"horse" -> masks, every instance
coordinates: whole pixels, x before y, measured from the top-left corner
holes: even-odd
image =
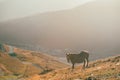
[[[67,62],[70,63],[71,61],[72,65],[72,69],[74,69],[75,62],[76,63],[80,63],[84,62],[82,69],[83,68],[84,69],[88,67],[89,59],[88,60],[89,56],[89,52],[87,51],[82,51],[78,54],[74,54],[66,53]]]

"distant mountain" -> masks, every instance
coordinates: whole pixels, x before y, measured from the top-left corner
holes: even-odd
[[[13,20],[0,23],[0,41],[11,43],[15,43],[17,47],[19,43],[20,44],[26,44],[39,45],[43,47],[45,47],[46,52],[50,53],[51,54],[56,50],[54,49],[59,49],[62,51],[61,55],[64,56],[63,51],[66,48],[71,48],[75,49],[76,48],[81,50],[83,49],[87,49],[91,54],[94,59],[96,58],[108,56],[117,54],[120,52],[119,48],[120,42],[119,32],[120,28],[120,2],[119,0],[96,0],[96,1],[85,4],[86,5],[79,6],[73,9],[60,11],[37,14],[33,16]],[[47,51],[47,47],[48,48],[53,50],[51,53],[50,50]],[[58,53],[54,53],[55,56]]]

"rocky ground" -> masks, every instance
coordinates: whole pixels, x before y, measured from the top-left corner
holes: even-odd
[[[70,67],[58,70],[53,71],[43,75],[39,75],[37,74],[26,79],[27,80],[120,80],[120,55],[114,57],[112,57],[105,59],[95,61],[91,62],[90,61],[89,68],[85,69],[86,70],[81,70],[82,66],[83,65],[77,66],[76,67],[73,71],[72,71]]]

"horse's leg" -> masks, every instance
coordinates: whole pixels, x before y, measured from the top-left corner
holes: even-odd
[[[85,61],[86,63],[85,59],[84,61],[83,64],[84,62],[82,69],[85,69]]]
[[[76,63],[72,63],[72,71],[74,68],[74,64]]]
[[[87,64],[86,66],[88,69],[88,65],[89,61],[87,57],[86,60]]]

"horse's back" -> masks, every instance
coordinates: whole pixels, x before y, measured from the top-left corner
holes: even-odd
[[[88,58],[89,56],[89,52],[84,50],[80,52],[80,56],[85,57],[83,58]]]

